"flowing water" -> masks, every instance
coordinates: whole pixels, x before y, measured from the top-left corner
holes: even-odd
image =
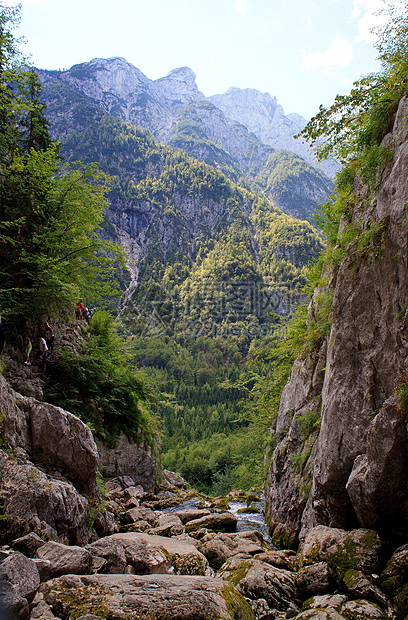
[[[229,512],[233,513],[238,518],[237,529],[238,532],[253,530],[257,530],[262,534],[265,541],[271,544],[271,539],[268,526],[265,521],[265,501],[263,495],[261,495],[261,501],[257,502],[252,502],[251,507],[255,508],[259,511],[255,513],[243,513],[238,511],[246,508],[246,502],[229,501]],[[186,509],[202,506],[202,500],[198,499],[193,499],[176,506],[166,509],[165,512],[170,513]]]

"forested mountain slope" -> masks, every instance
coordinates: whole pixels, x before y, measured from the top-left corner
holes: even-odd
[[[171,397],[159,407],[163,423],[163,462],[202,488],[248,486],[262,479],[262,438],[268,423],[266,415],[260,427],[248,434],[249,421],[244,411],[245,389],[234,387],[244,369],[246,360],[258,357],[257,348],[265,346],[280,336],[282,318],[290,316],[302,295],[306,264],[317,257],[323,246],[320,238],[310,224],[288,216],[255,191],[263,185],[275,190],[283,176],[282,188],[294,203],[298,198],[290,183],[290,171],[278,163],[291,155],[278,153],[261,143],[241,125],[231,121],[194,89],[188,70],[178,71],[152,85],[142,74],[120,59],[90,62],[63,73],[40,72],[51,130],[61,141],[61,155],[68,161],[94,162],[112,178],[104,235],[119,242],[126,252],[130,281],[119,309],[121,330],[128,339],[135,364],[144,367]],[[149,125],[157,115],[168,129],[169,145],[157,143],[150,133],[134,123]],[[311,167],[300,159],[293,168],[298,178]],[[331,184],[315,169],[311,176],[326,189]],[[203,451],[219,455],[215,459],[202,458]],[[182,81],[181,93],[177,95],[178,79]],[[268,365],[262,363],[262,373],[267,373]],[[163,135],[157,126],[155,136]],[[222,145],[217,139],[225,133]]]

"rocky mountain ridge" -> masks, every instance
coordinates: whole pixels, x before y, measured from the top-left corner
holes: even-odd
[[[328,175],[333,176],[339,169],[338,164],[332,160],[318,164],[311,148],[302,140],[294,137],[306,126],[307,120],[299,114],[293,113],[285,115],[283,107],[279,105],[275,96],[250,88],[242,89],[231,87],[223,94],[216,94],[207,98],[224,112],[225,116],[243,125],[260,139],[262,143],[277,149],[283,149],[298,154],[311,164],[318,167]]]
[[[245,116],[237,120],[231,118],[198,90],[193,72],[187,67],[175,69],[166,76],[157,80],[150,80],[138,69],[122,58],[115,57],[108,59],[97,59],[77,65],[66,71],[52,71],[38,70],[53,136],[63,142],[68,133],[78,130],[82,124],[86,124],[92,108],[101,110],[147,131],[159,142],[177,148],[181,148],[194,157],[221,170],[234,182],[252,184],[255,191],[264,192],[273,202],[276,192],[272,189],[263,187],[262,177],[257,178],[275,149],[289,149],[302,157],[309,176],[314,176],[319,188],[317,195],[313,186],[300,183],[295,191],[300,208],[292,204],[294,200],[287,197],[278,204],[285,211],[294,216],[310,220],[322,194],[326,200],[332,190],[332,184],[329,178],[315,168],[316,163],[312,151],[293,136],[306,121],[296,115],[290,119],[284,115],[283,110],[269,96],[250,90],[252,101],[251,110],[252,126]],[[238,104],[243,95],[247,91],[237,91],[236,97]],[[270,101],[267,111],[263,100],[266,96]],[[253,129],[263,129],[257,134]],[[264,134],[268,141],[263,143]],[[331,166],[329,174],[334,173]],[[311,209],[308,200],[313,203]]]

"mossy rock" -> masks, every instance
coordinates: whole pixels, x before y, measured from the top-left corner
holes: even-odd
[[[339,586],[343,586],[345,573],[350,570],[360,571],[365,574],[369,574],[377,572],[379,564],[379,553],[381,545],[380,539],[377,533],[371,530],[364,530],[354,530],[340,542],[339,542],[327,551],[326,560],[332,575]]]
[[[404,545],[396,550],[391,557],[381,575],[381,583],[384,590],[388,595],[393,596],[404,586],[408,583],[408,545]]]
[[[259,514],[259,510],[251,506],[246,506],[248,507],[241,508],[236,511],[237,514]]]

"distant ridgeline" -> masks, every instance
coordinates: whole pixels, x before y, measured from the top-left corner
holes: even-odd
[[[245,448],[257,461],[240,479],[234,474],[238,461],[225,458],[195,467],[195,457],[178,451],[186,442],[206,440],[221,432],[225,438],[249,423],[240,416],[242,393],[235,385],[245,368],[245,361],[257,355],[257,347],[281,336],[282,318],[290,316],[303,291],[306,264],[320,254],[323,242],[310,223],[293,218],[268,202],[270,196],[283,208],[309,218],[317,205],[312,195],[325,199],[332,188],[331,181],[298,155],[266,146],[243,126],[226,118],[218,108],[201,96],[176,95],[161,80],[162,98],[153,98],[150,81],[121,59],[113,59],[144,86],[144,94],[112,92],[124,78],[101,72],[101,61],[81,65],[66,72],[39,72],[53,135],[61,141],[61,154],[70,161],[97,162],[100,169],[112,177],[110,204],[103,234],[122,243],[128,256],[131,279],[119,314],[123,331],[131,337],[135,363],[148,369],[175,398],[175,407],[163,406],[164,438],[164,463],[181,472],[196,485],[211,489],[217,483],[249,485],[261,476],[262,442],[255,436],[254,445]],[[231,151],[216,138],[228,129]],[[217,451],[229,454],[231,445]],[[151,136],[159,137],[165,146]]]

